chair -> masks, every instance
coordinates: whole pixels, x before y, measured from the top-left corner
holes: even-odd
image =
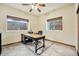
[[[40,30],[41,31],[37,31],[39,32],[35,34],[37,34],[42,35],[43,33],[44,32]],[[43,43],[39,40],[38,41],[39,43]]]
[[[42,31],[38,31],[38,33],[36,33],[42,35],[44,33]]]

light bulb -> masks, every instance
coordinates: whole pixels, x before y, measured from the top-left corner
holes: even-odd
[[[34,9],[34,5],[32,5],[32,9]]]
[[[37,6],[35,6],[35,11],[37,8]]]

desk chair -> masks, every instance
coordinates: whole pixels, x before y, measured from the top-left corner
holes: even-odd
[[[42,35],[44,33],[41,31],[37,31],[39,32],[34,34],[37,34]]]

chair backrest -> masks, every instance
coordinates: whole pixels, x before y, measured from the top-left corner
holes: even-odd
[[[38,31],[38,34],[42,35],[44,33],[42,31]]]

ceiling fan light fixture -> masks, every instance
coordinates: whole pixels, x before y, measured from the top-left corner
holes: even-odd
[[[26,6],[30,5],[31,6],[31,10],[30,8],[29,12],[32,12],[32,10],[38,10],[36,11],[41,12],[41,10],[44,6],[45,8],[45,4],[35,3],[31,3],[33,4],[23,4],[21,5]]]
[[[37,7],[37,6],[32,5],[32,9],[35,9],[36,11]]]

